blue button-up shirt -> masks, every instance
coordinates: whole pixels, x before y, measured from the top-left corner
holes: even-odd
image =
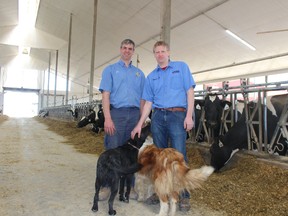
[[[187,92],[191,87],[195,88],[195,83],[189,68],[187,64],[183,62],[177,61],[170,61],[166,69],[162,70],[159,66],[155,69],[147,76],[142,97],[145,100],[152,102],[153,108],[157,107],[158,108],[163,108],[180,107],[187,108]]]
[[[129,107],[140,107],[140,101],[144,86],[145,80],[145,76],[143,72],[138,68],[133,66],[131,62],[127,68],[122,60],[119,60],[118,62],[110,65],[105,68],[102,74],[102,78],[99,89],[101,92],[106,91],[110,92],[110,103],[114,108]]]

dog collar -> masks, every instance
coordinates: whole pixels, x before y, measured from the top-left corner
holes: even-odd
[[[139,151],[139,148],[138,148],[130,143],[129,141],[128,144]]]

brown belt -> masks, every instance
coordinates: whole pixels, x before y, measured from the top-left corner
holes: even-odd
[[[166,111],[170,111],[175,112],[175,111],[182,112],[186,112],[186,109],[181,107],[177,107],[167,108],[159,108],[155,107],[156,110]]]

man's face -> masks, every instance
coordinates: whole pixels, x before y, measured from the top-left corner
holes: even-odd
[[[134,53],[134,48],[132,44],[123,44],[121,48],[120,47],[121,59],[124,61],[130,61]]]
[[[158,64],[168,63],[170,54],[169,50],[166,50],[168,49],[164,46],[157,46],[154,50],[154,55]]]

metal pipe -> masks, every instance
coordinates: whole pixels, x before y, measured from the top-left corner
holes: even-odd
[[[58,50],[56,50],[56,55],[55,59],[56,57],[55,70],[55,79],[54,83],[55,81],[54,88],[54,106],[56,106],[56,100],[57,86],[57,82],[58,68]]]
[[[262,92],[258,91],[258,116],[259,122],[258,120],[259,125],[258,132],[259,136],[258,134],[258,142],[259,142],[258,146],[258,150],[259,152],[262,151],[262,147],[263,139],[262,140],[263,134],[263,122],[267,121],[264,119],[268,116],[266,114],[264,117],[262,114],[263,110],[262,109],[262,104],[261,93]],[[263,121],[262,118],[262,116],[263,117]],[[265,107],[265,104],[264,105]]]
[[[260,91],[258,90],[263,91],[273,91],[284,90],[288,90],[288,86],[282,86],[278,87],[270,87],[264,88],[250,89],[246,89],[242,90],[240,89],[241,87],[238,88],[241,90],[233,91],[226,91],[227,94],[244,93],[242,92],[249,93],[254,93]],[[200,91],[199,90],[199,94],[196,90],[195,94],[195,97],[205,96],[208,93],[204,90]],[[222,95],[222,92],[213,92],[213,94],[220,95]]]
[[[51,60],[51,52],[49,52],[49,57],[48,70],[48,74],[47,89],[47,107],[49,107],[49,96],[50,92],[49,94],[50,79],[50,74]]]
[[[89,102],[91,103],[93,99],[93,94],[94,76],[94,71],[95,53],[96,36],[96,32],[97,16],[97,8],[98,0],[94,0],[94,11],[93,28],[92,44],[91,59],[90,76],[89,94]]]
[[[267,83],[268,82],[256,84],[247,84],[246,86],[247,88],[252,87],[267,87],[271,85],[282,86],[280,85],[288,84],[288,81],[281,81],[277,82],[273,82]],[[234,86],[226,88],[228,90],[235,89],[239,89],[243,86],[239,85],[241,86]],[[222,88],[213,88],[215,89],[211,89],[210,92],[217,91],[221,91],[224,89]],[[199,90],[202,91],[206,91],[204,90]],[[196,90],[195,92],[197,92]]]
[[[66,92],[65,105],[69,104],[68,103],[68,96],[69,82],[69,78],[70,66],[70,62],[71,48],[71,44],[72,28],[72,13],[70,13],[70,21],[69,32],[68,49],[67,63],[67,67],[66,84]]]
[[[267,114],[267,92],[265,91],[263,91],[263,99],[264,109],[263,113],[264,119],[263,125],[264,135],[264,145],[265,151],[267,150],[268,138],[268,129]]]
[[[42,88],[41,95],[41,108],[40,106],[41,110],[44,106],[44,99],[45,91],[44,93],[45,85],[45,75],[46,71],[44,69],[44,72],[42,73],[44,73],[42,81],[41,90]]]
[[[237,66],[243,65],[251,63],[253,63],[261,61],[268,60],[276,58],[288,56],[288,53],[284,53],[276,55],[275,55],[262,58],[256,59],[251,60],[242,62],[236,63],[235,62],[231,64],[218,67],[208,69],[204,70],[198,71],[193,72],[193,75],[202,73],[209,72],[217,70],[224,69]]]

